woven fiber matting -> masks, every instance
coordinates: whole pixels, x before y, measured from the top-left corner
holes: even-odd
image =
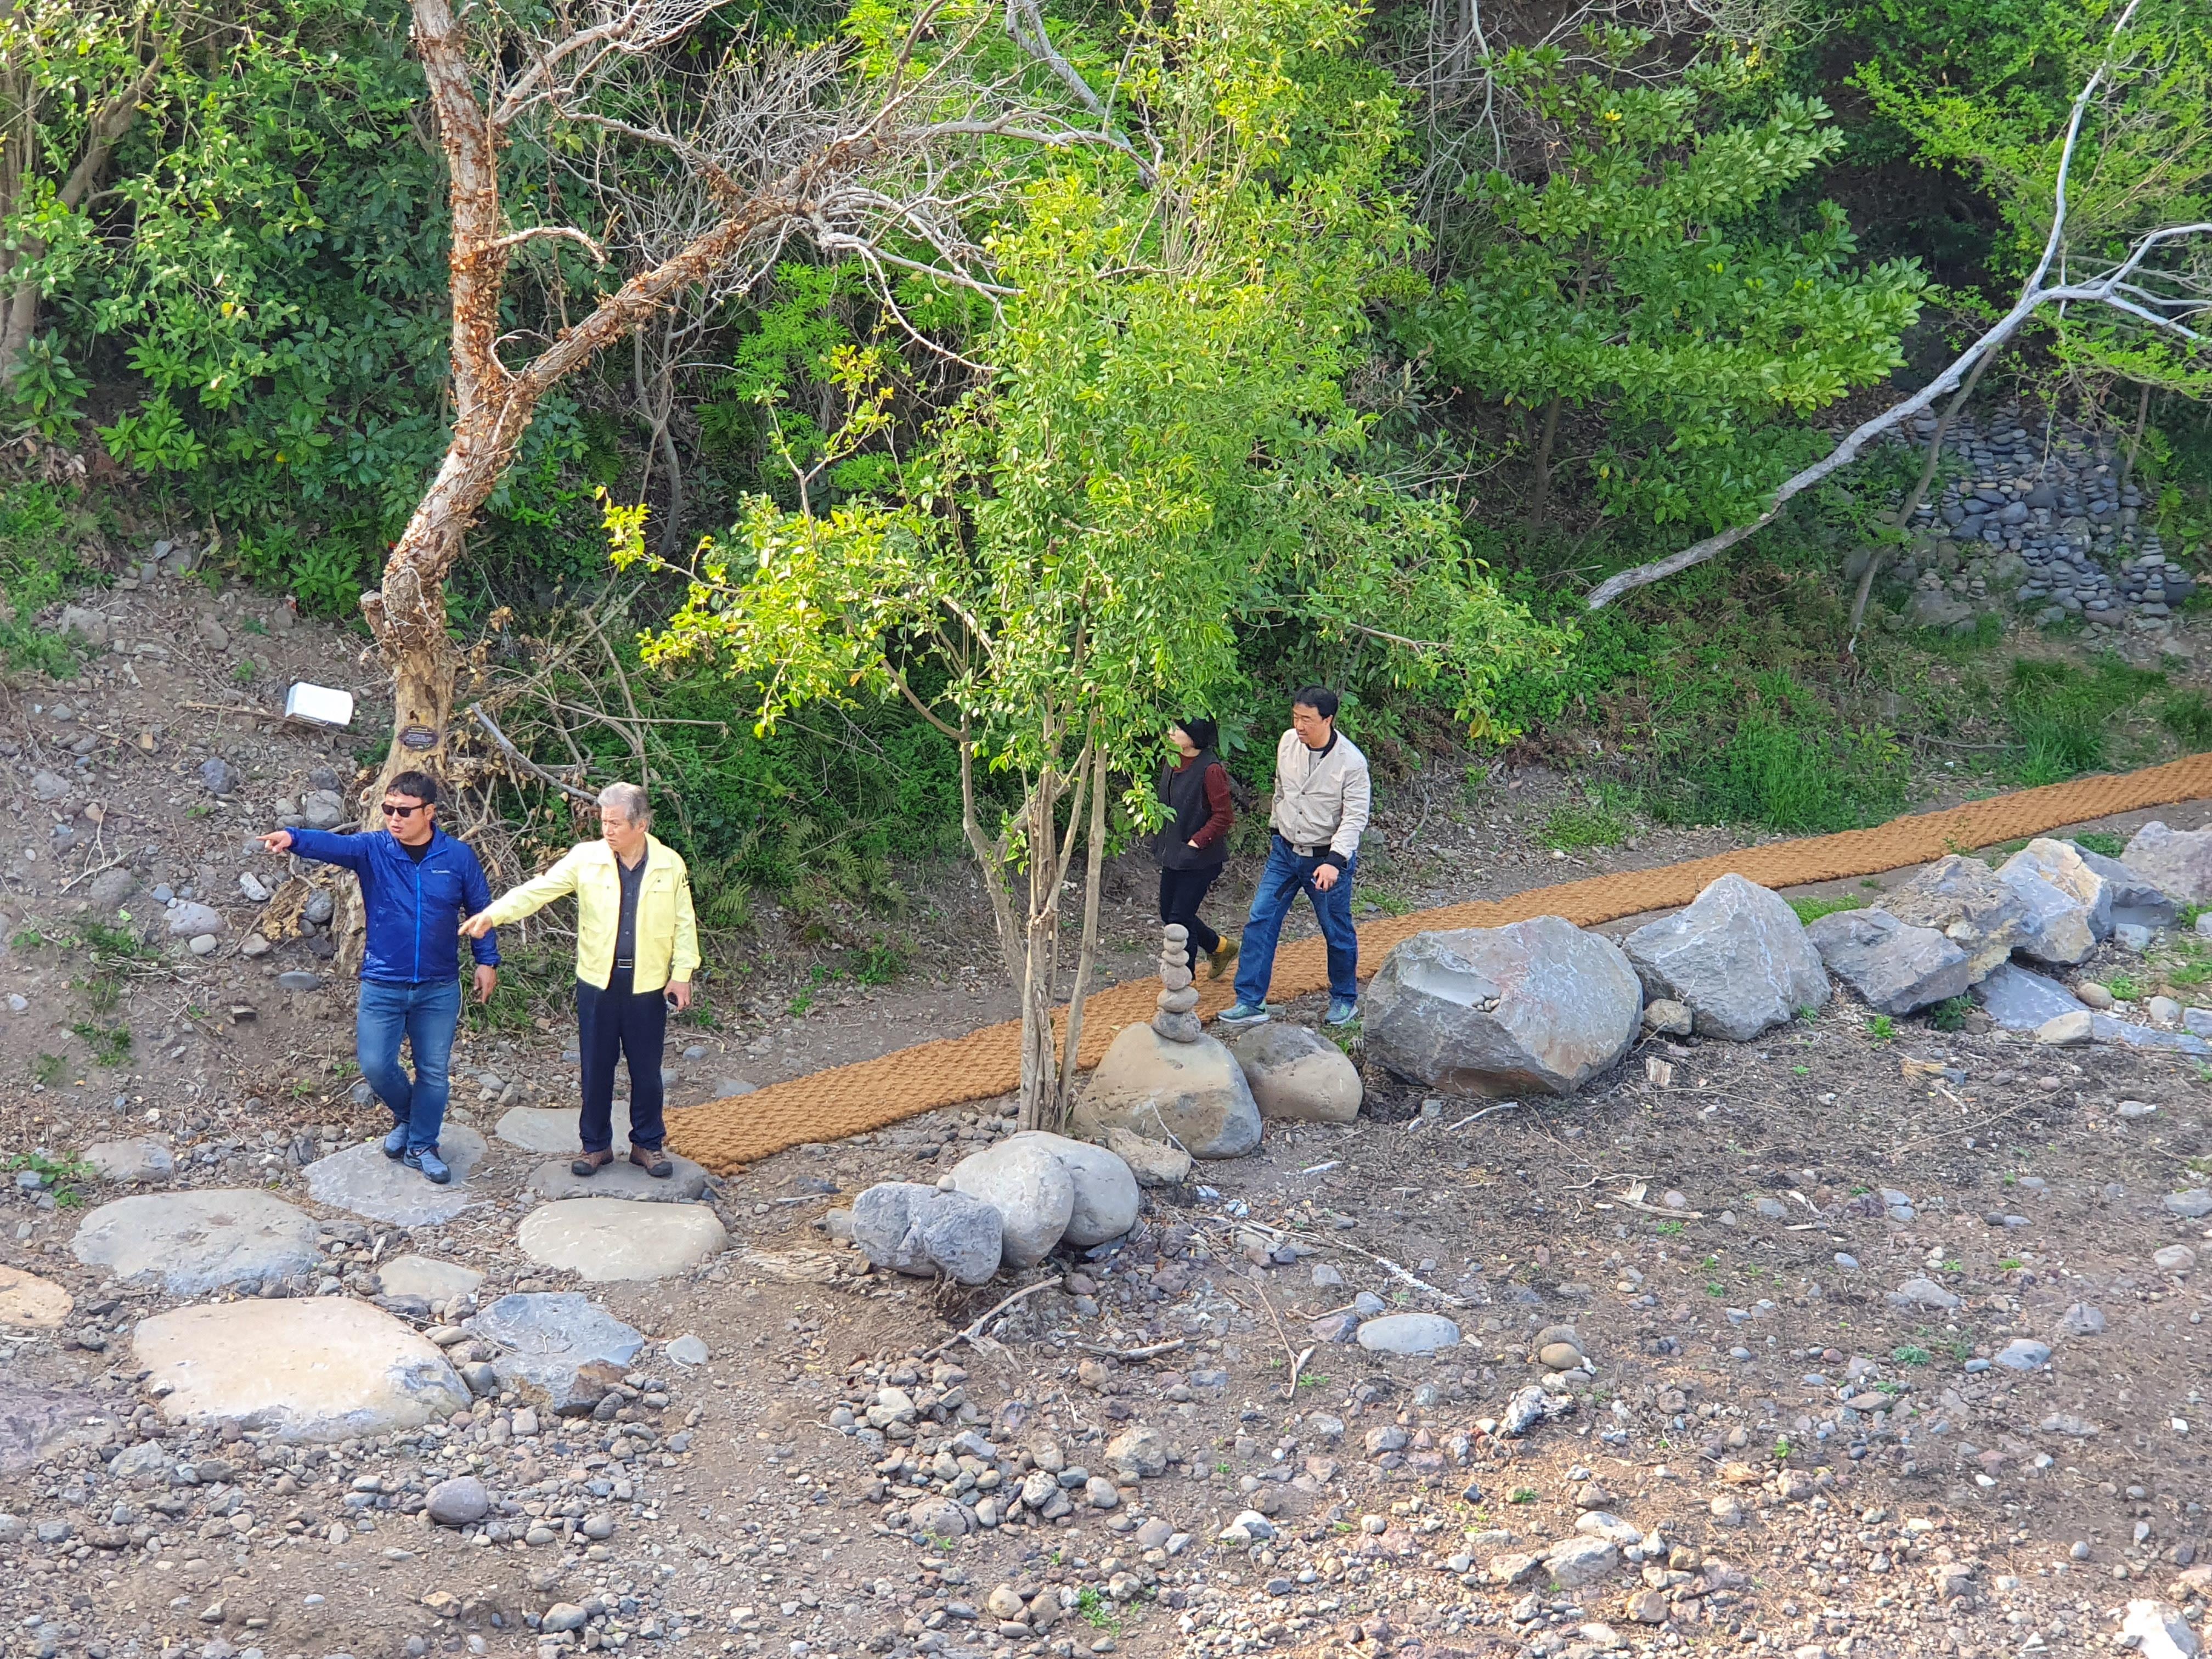
[[[1613,873],[1525,891],[1499,901],[1471,902],[1375,921],[1358,928],[1363,975],[1370,975],[1393,946],[1421,931],[1496,927],[1542,915],[1557,915],[1582,927],[1690,902],[1713,879],[1730,872],[1775,889],[1881,872],[2119,813],[2212,795],[2212,755],[2204,753],[2126,775],[2094,777],[2014,793],[1857,830],[1742,849],[1657,868]],[[671,1146],[722,1175],[784,1149],[872,1131],[933,1109],[1003,1095],[1019,1086],[1019,1023],[1012,1021],[764,1087],[750,1095],[719,1099],[669,1115]],[[1109,988],[1086,1000],[1079,1062],[1092,1067],[1122,1027],[1152,1018],[1159,982],[1150,978]],[[1269,997],[1279,1002],[1327,988],[1325,945],[1318,936],[1285,944],[1278,953]],[[1233,1000],[1230,981],[1200,980],[1200,1014],[1211,1017]]]

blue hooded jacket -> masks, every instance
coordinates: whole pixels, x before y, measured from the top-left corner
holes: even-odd
[[[428,850],[418,864],[387,830],[343,836],[307,829],[293,829],[292,851],[308,859],[353,870],[362,884],[368,935],[361,975],[362,980],[401,984],[452,981],[459,977],[459,924],[489,904],[491,896],[480,862],[470,847],[434,828]],[[500,963],[495,932],[471,943],[476,963],[495,967]]]

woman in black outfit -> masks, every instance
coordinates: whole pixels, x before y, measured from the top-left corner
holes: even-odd
[[[1181,759],[1162,766],[1158,784],[1158,796],[1167,808],[1169,821],[1154,839],[1154,855],[1161,866],[1160,914],[1163,923],[1180,923],[1187,931],[1187,957],[1194,973],[1198,952],[1204,951],[1211,961],[1210,977],[1218,977],[1237,954],[1237,944],[1222,939],[1198,916],[1199,907],[1226,861],[1226,838],[1233,817],[1228,776],[1213,750],[1218,729],[1211,719],[1193,718],[1170,727],[1169,738]]]

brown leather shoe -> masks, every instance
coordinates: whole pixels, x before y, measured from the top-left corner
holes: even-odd
[[[582,1152],[571,1164],[572,1173],[580,1177],[588,1177],[613,1162],[614,1155],[611,1150],[603,1150],[596,1152]]]
[[[661,1149],[640,1147],[633,1145],[629,1154],[629,1162],[646,1170],[650,1176],[658,1179],[668,1179],[673,1175],[673,1164]]]

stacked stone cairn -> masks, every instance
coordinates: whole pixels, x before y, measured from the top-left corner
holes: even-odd
[[[2195,592],[2195,575],[2167,554],[2145,516],[2148,498],[2133,482],[2122,488],[2124,457],[2115,436],[2008,407],[1978,421],[1963,417],[1945,434],[1946,469],[1952,476],[1915,514],[1915,544],[1900,556],[1891,573],[1912,588],[1905,617],[1911,626],[1971,632],[1976,613],[1991,610],[2008,595],[2043,626],[2075,617],[2090,626],[2164,635],[2172,613]],[[1923,445],[1934,434],[1934,416],[1917,422],[1911,441]]]
[[[1159,964],[1163,988],[1157,1000],[1157,1012],[1151,1023],[1152,1029],[1165,1040],[1182,1043],[1195,1043],[1203,1034],[1196,1011],[1199,999],[1186,955],[1188,931],[1182,924],[1169,924],[1163,928],[1164,939]]]

